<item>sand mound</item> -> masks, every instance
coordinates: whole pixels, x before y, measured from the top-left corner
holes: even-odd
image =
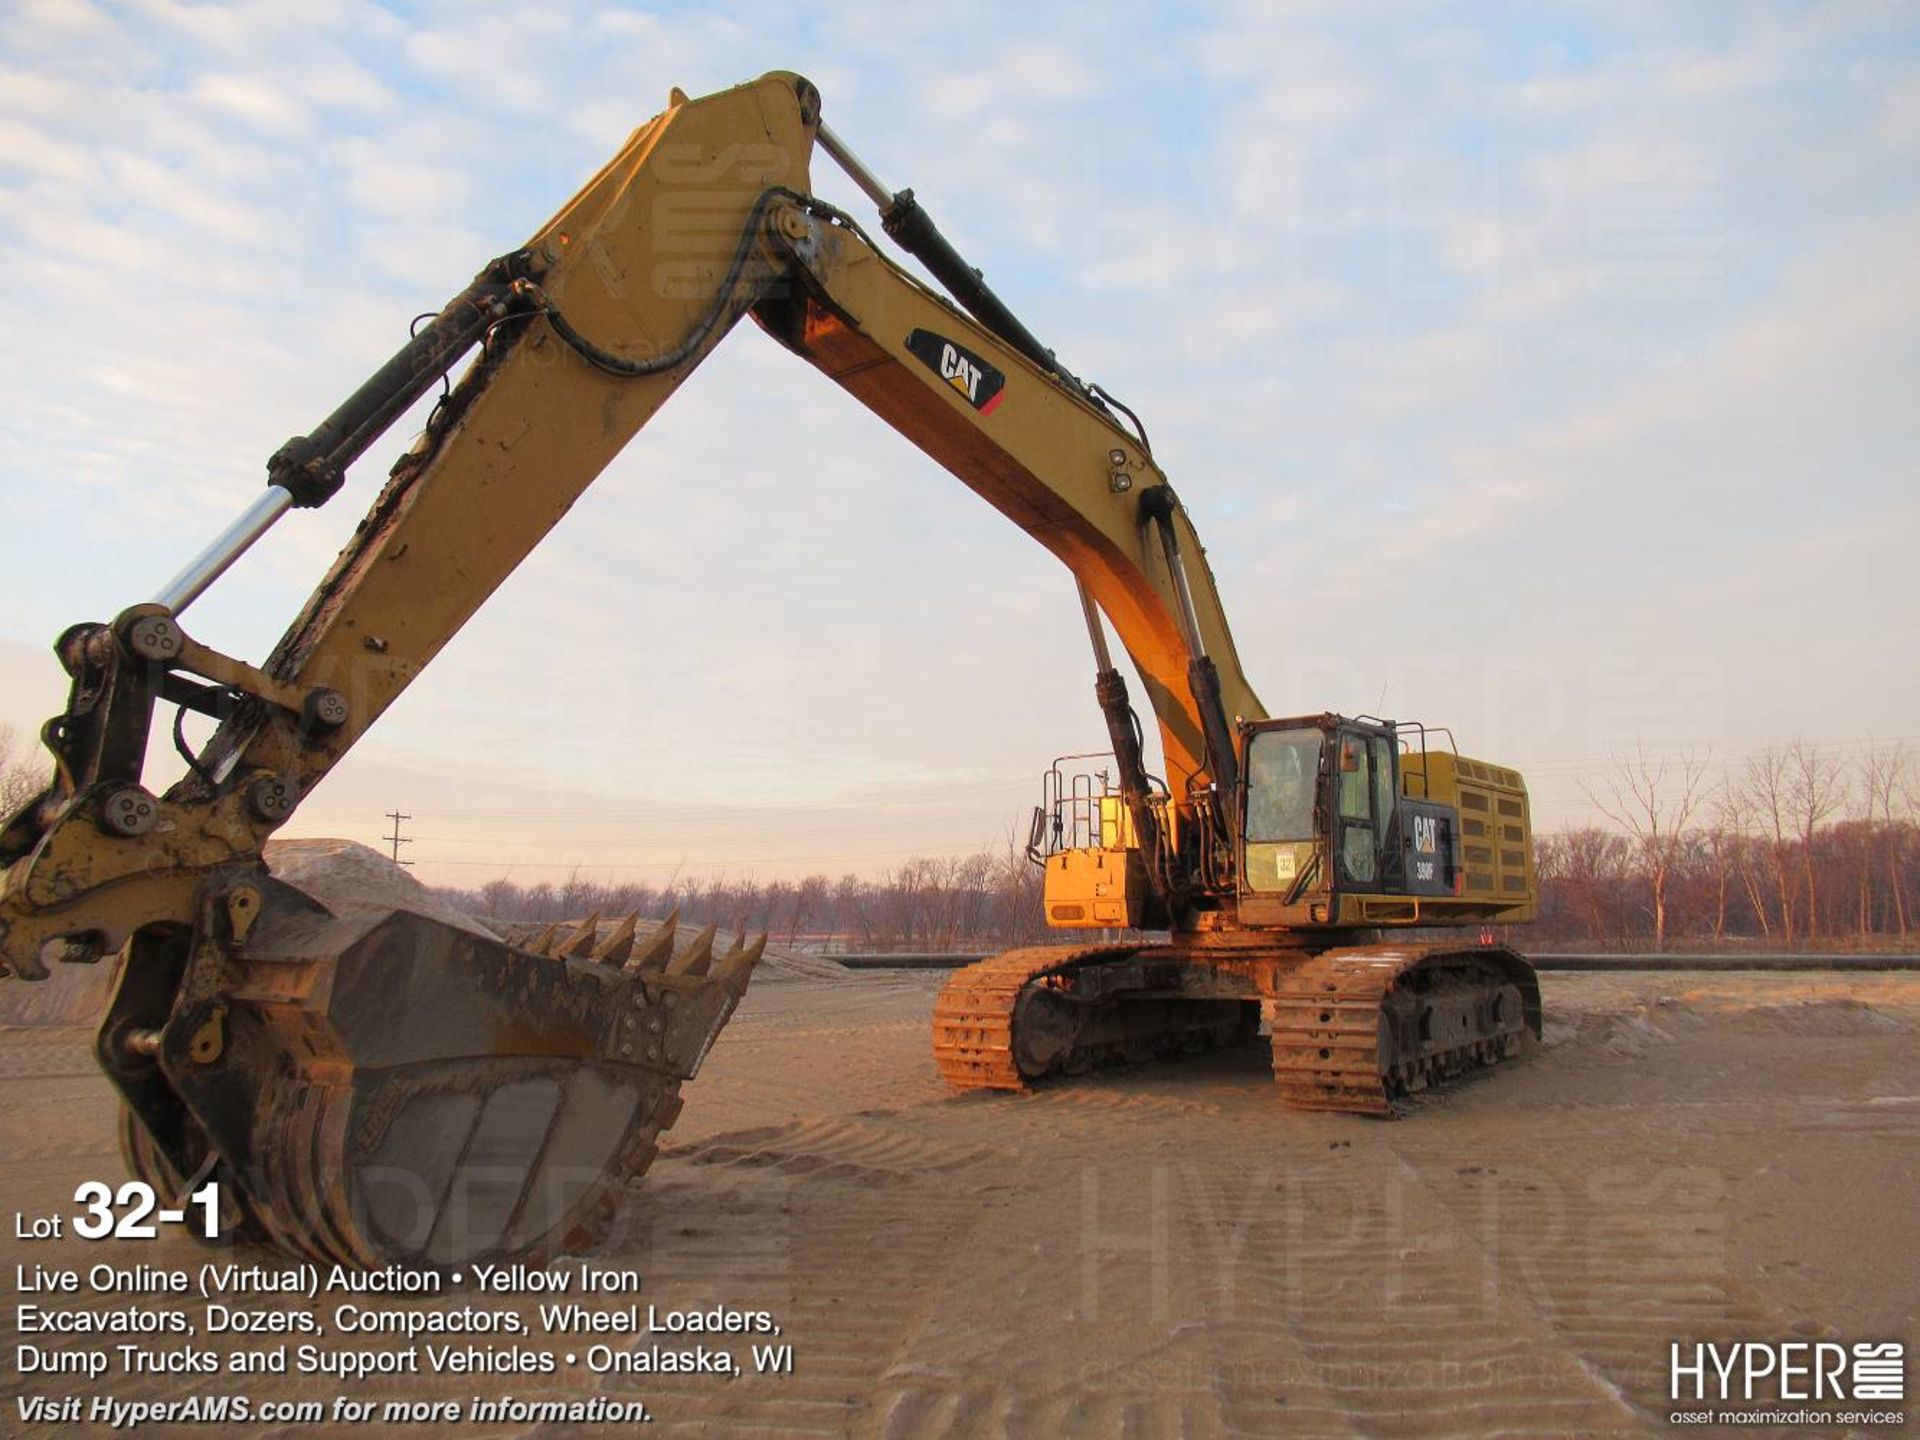
[[[338,915],[388,909],[408,910],[490,938],[491,931],[433,894],[392,860],[357,842],[335,839],[291,839],[270,841],[263,852],[271,874],[305,892]],[[0,1026],[21,1027],[91,1026],[98,1023],[108,1000],[115,964],[112,956],[92,965],[56,965],[46,982],[0,984]]]
[[[1564,1012],[1548,1006],[1543,1029],[1542,1046],[1550,1051],[1566,1045],[1576,1052],[1599,1051],[1612,1056],[1635,1057],[1678,1044],[1704,1024],[1701,1015],[1691,1006],[1671,996],[1643,999],[1619,1010]]]
[[[476,919],[454,907],[412,877],[405,868],[364,844],[340,839],[289,839],[269,841],[263,852],[270,872],[278,879],[308,894],[338,916],[390,909],[407,910],[448,924],[490,939],[493,932]]]
[[[1826,1038],[1901,1034],[1913,1028],[1907,1022],[1868,1003],[1853,998],[1845,997],[1821,1000],[1798,1000],[1785,1003],[1720,1007],[1714,1018],[1715,1028],[1735,1034],[1800,1036]]]
[[[1543,1039],[1548,1050],[1568,1045],[1573,1052],[1598,1051],[1612,1056],[1637,1057],[1680,1044],[1707,1028],[1718,1034],[1766,1037],[1844,1038],[1910,1033],[1912,1024],[1887,1010],[1852,997],[1812,998],[1800,995],[1783,998],[1711,990],[1650,997],[1618,1011],[1560,1013],[1549,1007]]]

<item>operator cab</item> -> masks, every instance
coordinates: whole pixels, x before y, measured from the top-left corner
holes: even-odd
[[[1239,853],[1209,847],[1211,824],[1194,818],[1200,809],[1155,791],[1148,804],[1178,822],[1176,861],[1188,875],[1201,877],[1201,903],[1248,926],[1292,930],[1346,931],[1387,926],[1518,922],[1530,917],[1535,902],[1530,821],[1525,785],[1516,771],[1459,755],[1447,733],[1409,722],[1324,715],[1242,723],[1236,734],[1242,761],[1236,795]],[[1043,893],[1048,925],[1066,929],[1154,929],[1169,924],[1126,801],[1106,769],[1081,774],[1075,768],[1106,756],[1067,756],[1047,771],[1044,804],[1035,811],[1027,856],[1045,870]]]
[[[1407,794],[1398,728],[1393,722],[1326,715],[1243,724],[1243,891],[1293,904],[1310,895],[1321,900],[1338,894],[1450,896],[1460,893],[1459,813],[1453,806]]]

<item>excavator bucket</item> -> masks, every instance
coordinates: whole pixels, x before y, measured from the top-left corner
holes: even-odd
[[[406,910],[332,914],[292,887],[267,881],[259,917],[214,966],[191,954],[171,1013],[157,1023],[149,1011],[166,985],[145,977],[169,969],[151,954],[124,965],[100,1042],[101,1059],[128,1101],[122,1146],[132,1167],[169,1197],[209,1176],[223,1182],[230,1215],[248,1232],[301,1256],[359,1266],[400,1264],[440,1268],[493,1258],[537,1258],[594,1244],[680,1111],[680,1084],[692,1077],[744,992],[764,941],[711,966],[711,936],[693,964],[631,965],[637,923],[631,916],[604,935],[597,919],[549,928],[524,947]],[[220,973],[218,985],[195,984],[199,971]]]

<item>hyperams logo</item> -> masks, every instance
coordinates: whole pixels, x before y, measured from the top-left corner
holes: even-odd
[[[955,389],[981,414],[991,414],[1004,397],[1005,375],[977,354],[952,340],[930,331],[915,329],[907,336],[906,345],[909,351]]]
[[[1905,1423],[1905,1411],[1881,1405],[1905,1400],[1905,1346],[1897,1341],[1845,1344],[1829,1341],[1743,1342],[1671,1342],[1669,1358],[1669,1399],[1676,1404],[1705,1403],[1704,1409],[1676,1409],[1669,1417],[1671,1423],[1872,1425]],[[1810,1402],[1825,1409],[1782,1408]]]

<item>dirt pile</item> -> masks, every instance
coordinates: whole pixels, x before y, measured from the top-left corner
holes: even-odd
[[[1643,997],[1632,1003],[1601,1011],[1548,1011],[1542,1043],[1547,1050],[1567,1046],[1569,1053],[1601,1052],[1614,1057],[1638,1057],[1684,1043],[1704,1031],[1731,1036],[1831,1039],[1906,1034],[1913,1028],[1908,1020],[1856,998],[1805,993],[1806,981],[1796,989],[1791,982],[1753,995],[1710,985]],[[1899,991],[1897,979],[1888,988]]]
[[[492,930],[442,899],[392,860],[366,845],[343,839],[288,839],[269,842],[263,853],[274,877],[308,894],[338,916],[390,909],[407,910],[492,939]]]
[[[387,857],[360,843],[337,839],[288,839],[269,842],[264,851],[269,871],[278,879],[307,893],[338,915],[385,909],[406,909],[490,938],[488,928],[446,903]],[[106,1006],[115,966],[111,956],[93,965],[56,965],[46,982],[0,984],[0,1027],[92,1026],[97,1023]]]

